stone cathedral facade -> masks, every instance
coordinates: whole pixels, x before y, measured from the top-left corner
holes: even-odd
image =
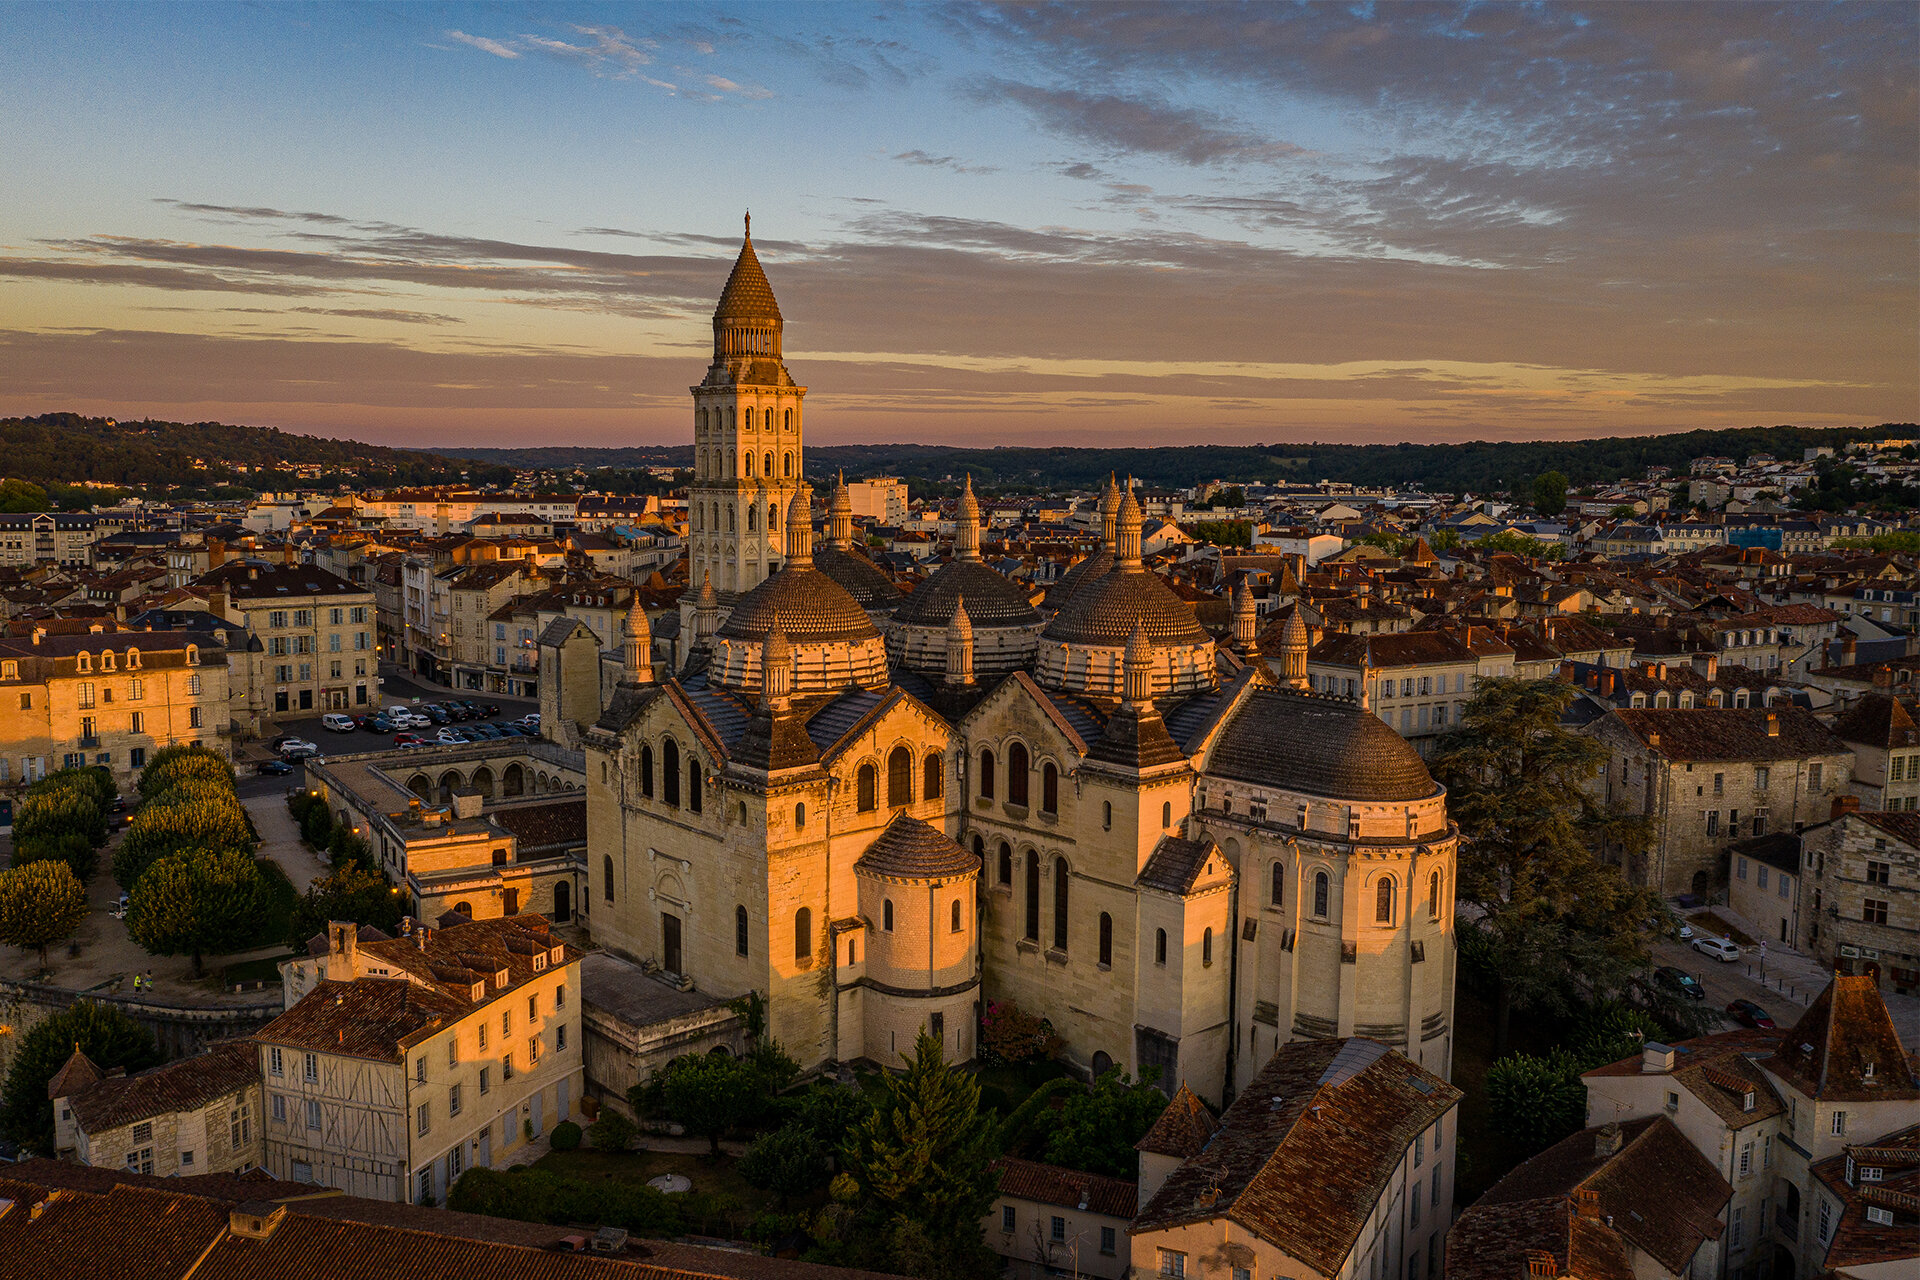
[[[697,465],[690,497],[692,583],[682,612],[693,655],[679,672],[655,669],[645,614],[629,614],[617,681],[602,689],[598,653],[549,664],[550,681],[592,685],[584,700],[556,694],[586,755],[593,939],[704,993],[764,995],[773,1036],[810,1069],[859,1060],[896,1067],[924,1028],[960,1060],[972,1058],[984,1004],[1008,1000],[1049,1019],[1079,1069],[1146,1071],[1221,1103],[1288,1040],[1365,1034],[1445,1076],[1452,1053],[1455,834],[1442,791],[1408,743],[1359,703],[1306,691],[1304,627],[1270,666],[1254,651],[1252,599],[1239,594],[1232,637],[1219,642],[1140,559],[1141,513],[1129,487],[1111,486],[1102,503],[1103,545],[1037,602],[980,558],[978,504],[963,492],[954,558],[904,596],[854,542],[845,487],[829,493],[821,539],[802,465],[802,397],[780,356],[782,317],[749,237],[715,311],[713,365],[692,392]]]

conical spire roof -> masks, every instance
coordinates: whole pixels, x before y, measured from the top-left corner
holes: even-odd
[[[748,214],[745,239],[722,293],[714,317],[716,322],[753,320],[779,323],[782,319],[776,299],[755,251],[750,234],[750,216]]]

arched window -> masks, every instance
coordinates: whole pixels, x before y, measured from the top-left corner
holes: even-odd
[[[735,932],[736,954],[741,957],[747,957],[749,953],[749,930],[747,909],[742,905],[736,907],[735,918]]]
[[[1026,859],[1025,880],[1025,936],[1028,940],[1038,942],[1040,934],[1040,862],[1038,853],[1030,853]]]
[[[793,426],[793,410],[789,408],[784,411],[784,426],[786,430],[791,430]]]
[[[862,763],[857,772],[856,803],[858,812],[870,812],[876,809],[877,774],[874,766],[870,763]]]
[[[797,803],[795,807],[794,824],[796,831],[804,830],[806,822],[806,807],[804,803]]]
[[[883,900],[882,925],[883,931],[892,932],[894,928],[894,905],[891,899]]]
[[[1165,929],[1157,929],[1155,940],[1155,961],[1157,965],[1163,966],[1167,963],[1168,945],[1167,935]]]
[[[1271,866],[1270,905],[1277,907],[1282,906],[1284,901],[1285,868],[1281,862],[1276,861]]]
[[[931,800],[940,798],[942,794],[942,758],[937,752],[926,756],[923,763],[923,773],[922,796],[923,800]]]
[[[1162,813],[1162,825],[1163,829],[1171,827],[1171,806],[1170,802],[1163,802]]]
[[[1002,841],[998,847],[998,883],[1010,886],[1012,881],[1012,852],[1008,843]]]
[[[653,752],[650,744],[642,744],[638,757],[638,765],[641,796],[650,799],[654,797],[655,789]]]
[[[729,448],[727,456],[727,469],[730,477],[737,474],[736,452]]]
[[[1098,962],[1101,966],[1110,968],[1112,963],[1113,924],[1111,915],[1104,912],[1099,916],[1099,955]]]
[[[1438,921],[1441,917],[1441,909],[1440,900],[1442,880],[1441,872],[1436,870],[1431,873],[1429,888],[1429,900],[1428,907],[1430,919]]]
[[[763,475],[771,479],[774,474],[773,452],[767,451],[764,456]],[[768,410],[768,428],[772,426],[771,420],[772,412]]]
[[[1043,812],[1050,814],[1058,814],[1058,774],[1056,766],[1050,762],[1043,765],[1042,774],[1042,789],[1041,808]]]
[[[747,531],[751,533],[756,531],[757,525],[757,507],[750,504],[747,508]]]
[[[1053,906],[1053,948],[1063,951],[1067,949],[1068,933],[1069,879],[1068,863],[1062,858],[1056,858],[1053,868],[1054,879]]]
[[[1389,876],[1383,876],[1376,884],[1376,922],[1385,924],[1392,923],[1394,916],[1394,893],[1395,881]]]
[[[614,870],[613,860],[610,855],[603,855],[603,889],[605,901],[611,903],[615,901]]]
[[[744,455],[745,478],[751,478],[754,476],[754,458],[750,451]]]
[[[995,760],[992,750],[983,749],[980,753],[978,786],[979,794],[982,798],[991,799],[995,796]]]
[[[1112,805],[1110,801],[1103,801],[1102,807],[1103,815],[1103,829],[1111,829],[1112,823]]]
[[[667,804],[678,808],[680,801],[680,755],[677,743],[672,737],[664,739],[662,751],[663,765],[662,776],[664,784],[664,799]]]
[[[688,801],[687,806],[690,811],[697,814],[702,812],[703,792],[700,762],[697,757],[689,755],[687,762],[687,783]]]
[[[782,457],[782,475],[786,478],[791,478],[792,474],[792,456],[790,452],[783,452]]]
[[[858,938],[849,938],[848,947],[848,965],[858,964]]]
[[[906,746],[897,746],[888,756],[888,807],[900,807],[912,804],[912,754]]]
[[[796,961],[804,961],[810,959],[812,954],[811,913],[809,908],[801,907],[796,911],[794,919],[794,953]]]
[[[1326,871],[1316,871],[1313,883],[1313,916],[1325,919],[1329,913],[1330,882]]]
[[[1024,807],[1029,803],[1030,764],[1028,752],[1024,745],[1016,742],[1010,745],[1007,751],[1008,785],[1007,804]]]
[[[951,905],[951,923],[950,928],[952,933],[961,933],[963,925],[961,901],[956,898]]]
[[[1202,966],[1210,966],[1213,960],[1213,929],[1209,927],[1203,931]]]
[[[736,531],[736,516],[735,509],[730,502],[726,508],[727,518],[727,529],[730,533]]]

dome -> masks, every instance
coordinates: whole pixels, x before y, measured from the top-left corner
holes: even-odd
[[[902,600],[901,589],[863,553],[830,542],[815,548],[813,556],[815,568],[845,589],[865,611],[894,610]]]
[[[915,880],[942,879],[978,873],[981,860],[937,829],[904,813],[899,813],[856,863],[856,869],[884,877]]]
[[[848,590],[811,564],[789,564],[742,596],[718,634],[723,639],[761,641],[777,624],[794,647],[861,641],[878,638],[879,632]]]
[[[1221,733],[1207,760],[1206,775],[1333,799],[1358,802],[1393,803],[1428,799],[1440,790],[1416,750],[1380,718],[1355,703],[1326,697],[1261,690],[1252,692]]]
[[[1124,646],[1137,623],[1147,637],[1155,646],[1211,644],[1211,636],[1199,625],[1193,609],[1150,570],[1120,568],[1085,583],[1041,633],[1043,640],[1065,644],[1118,648]],[[968,589],[969,611],[972,615],[973,592]]]
[[[723,290],[714,314],[716,327],[727,321],[751,321],[779,323],[782,319],[776,299],[755,252],[751,239],[749,231]]]
[[[1042,619],[1020,587],[985,563],[976,559],[954,559],[939,569],[902,601],[891,617],[896,625],[938,627],[943,633],[951,620],[957,602],[964,596],[966,611],[974,629],[1039,627]]]
[[[1087,583],[1106,575],[1113,568],[1114,556],[1110,547],[1103,545],[1070,567],[1048,592],[1047,604],[1056,610],[1064,608]]]

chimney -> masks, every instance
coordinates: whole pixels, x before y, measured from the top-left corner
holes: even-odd
[[[37,646],[41,644],[47,633],[44,627],[37,626],[32,629],[31,636],[31,641],[33,645]]]
[[[453,796],[453,816],[457,819],[470,819],[479,817],[482,810],[483,797],[478,793],[458,793]]]
[[[1597,1192],[1590,1187],[1577,1187],[1573,1194],[1573,1206],[1577,1217],[1597,1219],[1601,1216],[1599,1209]]]
[[[1852,795],[1839,795],[1832,801],[1831,818],[1836,820],[1848,814],[1854,813],[1859,810],[1859,797]]]
[[[1552,1253],[1544,1250],[1526,1250],[1526,1276],[1533,1280],[1550,1280],[1558,1274],[1556,1259]]]
[[[1619,1154],[1624,1145],[1624,1135],[1621,1127],[1616,1121],[1602,1126],[1595,1131],[1595,1140],[1594,1153],[1596,1158],[1609,1159]]]
[[[1779,734],[1779,717],[1776,712],[1770,711],[1766,715],[1766,734],[1771,738],[1777,738]]]
[[[331,920],[328,925],[330,957],[339,957],[345,961],[345,975],[331,975],[337,980],[351,980],[354,976],[357,963],[357,923]]]
[[[1856,662],[1857,646],[1857,637],[1853,632],[1848,632],[1841,637],[1841,655],[1842,665],[1852,665]]]
[[[1656,1041],[1645,1041],[1642,1047],[1642,1071],[1653,1073],[1669,1072],[1673,1069],[1677,1053],[1672,1047]],[[1618,1137],[1617,1126],[1613,1126],[1615,1130],[1616,1143]]]

